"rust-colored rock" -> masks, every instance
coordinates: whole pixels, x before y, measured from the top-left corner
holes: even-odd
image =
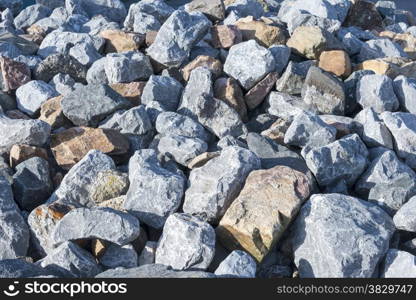
[[[252,18],[254,17],[249,17],[238,20],[235,24],[242,34],[243,40],[246,41],[254,39],[261,45],[265,47],[269,47],[273,45],[285,45],[288,38],[286,32],[281,28],[276,26],[268,25],[261,21],[257,21]]]
[[[57,129],[63,127],[70,127],[71,123],[64,115],[62,110],[61,103],[63,96],[59,96],[50,99],[45,102],[41,105],[41,110],[39,119],[51,125],[52,129]]]
[[[143,81],[141,82],[120,83],[110,84],[111,88],[119,94],[131,102],[133,106],[137,106],[141,104],[141,96],[143,92],[146,82]]]
[[[319,60],[319,67],[324,70],[333,74],[339,77],[343,77],[344,78],[350,75],[352,71],[352,67],[349,55],[345,51],[341,50],[334,50],[330,51],[325,51],[321,53]]]
[[[99,258],[103,255],[108,247],[108,243],[104,240],[98,239],[93,239],[91,242],[91,251],[94,256],[94,257]]]
[[[241,88],[238,84],[236,80],[231,78],[223,77],[216,80],[214,84],[214,97],[225,102],[235,109],[238,113],[243,121],[247,121],[247,107],[244,98],[243,92]]]
[[[359,27],[365,30],[380,30],[382,25],[383,19],[377,10],[374,3],[367,1],[355,1],[351,7],[349,11],[348,15],[343,25],[344,27],[353,26]]]
[[[199,67],[204,67],[208,69],[213,73],[215,77],[219,77],[222,74],[223,68],[222,62],[210,56],[202,55],[200,55],[192,61],[185,66],[182,70],[183,77],[185,81],[188,81],[191,72],[195,69]]]
[[[117,130],[83,127],[74,127],[58,133],[51,136],[51,142],[50,144],[52,152],[59,166],[65,169],[69,169],[84,157],[89,151],[94,149],[110,155],[119,155],[127,153],[129,149],[129,141],[121,134]]]
[[[46,150],[42,148],[23,144],[18,144],[20,145],[13,145],[10,151],[10,165],[13,169],[17,165],[24,161],[33,157],[40,157],[46,160],[48,160],[48,155]]]
[[[312,188],[312,184],[309,178],[305,174],[285,166],[277,166],[271,169],[254,171],[249,174],[244,187],[237,199],[230,206],[221,220],[217,229],[218,236],[222,244],[230,250],[241,249],[249,253],[259,262],[267,255],[288,227],[291,222],[296,216],[302,204],[310,195]]]
[[[145,36],[140,34],[130,32],[126,32],[119,30],[111,29],[109,30],[105,30],[100,32],[100,36],[106,40],[106,53],[118,52],[133,51],[138,51],[145,41]]]
[[[217,25],[212,27],[211,31],[212,39],[211,43],[214,48],[220,48],[227,49],[238,43],[242,42],[242,34],[241,32],[236,26],[232,25]]]
[[[1,74],[0,79],[0,86],[1,90],[5,92],[9,92],[18,88],[31,80],[31,73],[30,69],[26,64],[15,61],[9,58],[4,56],[0,56],[0,70]]]
[[[253,110],[254,109],[262,103],[274,86],[280,75],[276,72],[271,72],[273,73],[270,73],[263,79],[247,92],[245,96],[245,101],[247,106],[249,110]]]

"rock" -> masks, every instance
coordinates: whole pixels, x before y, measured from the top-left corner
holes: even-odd
[[[240,117],[243,121],[247,120],[247,107],[244,98],[243,92],[235,79],[225,77],[221,77],[216,80],[214,84],[214,96],[215,98],[223,101],[236,110]]]
[[[345,94],[343,84],[335,77],[330,74],[323,71],[319,68],[311,66],[307,74],[302,92],[303,101],[308,105],[312,107],[321,114],[325,114],[344,115],[345,109]]]
[[[105,120],[100,124],[100,128],[109,129],[113,129],[123,134],[127,137],[130,135],[137,135],[144,136],[147,134],[152,133],[153,127],[150,119],[148,114],[145,109],[144,105],[140,105],[130,109],[126,111],[122,110],[115,113],[110,117]]]
[[[224,72],[238,81],[245,90],[249,90],[269,73],[274,71],[275,65],[274,57],[269,50],[259,45],[253,40],[240,43],[231,47],[224,66]]]
[[[93,277],[102,271],[100,267],[96,262],[94,257],[90,253],[76,245],[74,242],[65,242],[55,249],[46,257],[36,263],[39,266],[43,268],[50,273],[55,274],[61,277]]]
[[[224,0],[194,0],[189,3],[185,5],[185,10],[189,12],[200,12],[206,15],[212,22],[221,21],[225,18],[225,7],[223,1]]]
[[[413,142],[416,137],[416,116],[412,114],[408,113],[399,112],[395,113],[387,112],[383,112],[380,116],[383,121],[391,133],[393,137],[394,141],[394,148],[398,157],[404,160],[406,164],[410,166],[414,170],[416,167],[416,162],[415,149],[414,142]]]
[[[95,15],[102,15],[112,21],[120,23],[124,20],[127,14],[126,8],[122,1],[118,0],[76,0],[74,1],[66,1],[66,9],[71,11],[71,6],[72,8],[75,3],[75,7],[79,7],[83,11],[90,17],[92,17]]]
[[[33,146],[43,146],[46,142],[49,136],[51,128],[48,124],[42,121],[37,120],[13,119],[9,118],[4,115],[0,114],[0,132],[2,132],[2,136],[0,139],[0,153],[4,153],[9,152],[12,146],[16,144],[25,144]]]
[[[304,201],[308,198],[312,190],[312,183],[308,177],[300,172],[285,166],[277,166],[271,169],[255,171],[251,172],[246,181],[245,185],[237,199],[235,199],[221,220],[216,230],[222,244],[231,250],[238,249],[243,249],[253,256],[260,263],[264,258],[273,248],[288,227],[290,223],[295,217]]]
[[[368,147],[376,147],[380,146],[385,147],[391,149],[393,148],[393,139],[391,134],[385,125],[380,119],[376,112],[371,108],[366,108],[359,112],[354,119],[362,124],[362,132],[361,137]]]
[[[291,123],[291,121],[284,119],[279,119],[273,123],[269,128],[261,132],[261,135],[273,141],[278,144],[284,144],[284,136]]]
[[[101,264],[107,268],[116,268],[118,267],[129,268],[138,267],[138,256],[132,245],[126,245],[121,247],[112,243],[105,251],[103,255],[99,259],[100,264]]]
[[[121,31],[122,30],[108,29],[110,30],[101,31],[100,36],[106,40],[106,53],[117,52],[138,51],[144,43],[144,37],[141,35],[133,33]]]
[[[185,214],[172,214],[167,220],[163,229],[163,233],[158,245],[156,252],[155,263],[169,266],[176,270],[206,270],[210,264],[214,256],[215,248],[215,231],[209,224],[196,217]]]
[[[153,59],[159,63],[166,66],[180,66],[185,60],[189,56],[191,48],[205,35],[212,23],[201,13],[197,12],[189,13],[183,10],[175,10],[162,26],[159,31],[154,42],[147,50],[147,54]]]
[[[211,223],[217,223],[233,201],[237,196],[244,183],[245,179],[251,171],[260,168],[260,161],[255,154],[246,149],[234,146],[225,148],[222,152],[220,156],[212,159],[202,167],[192,170],[189,179],[189,186],[185,194],[185,200],[183,206],[183,212],[196,215]],[[217,167],[226,163],[227,169]]]
[[[337,132],[336,127],[330,126],[325,123],[317,116],[311,113],[307,112],[302,112],[296,116],[291,124],[286,131],[284,139],[284,143],[287,144],[297,146],[301,148],[307,146],[312,147],[321,147],[326,145],[335,141]]]
[[[20,29],[25,30],[25,29],[39,20],[47,17],[51,14],[51,10],[47,7],[42,5],[34,4],[36,5],[31,5],[22,10],[14,19],[14,24],[17,29]]]
[[[34,71],[34,77],[38,80],[42,80],[48,82],[52,80],[55,75],[60,73],[67,74],[73,78],[77,82],[85,83],[87,74],[87,67],[83,65],[77,60],[71,56],[63,54],[58,53],[47,56],[44,60],[37,65]]]
[[[4,176],[0,176],[0,212],[2,216],[0,223],[1,227],[0,248],[0,261],[17,258],[18,257],[26,256],[28,250],[30,233],[27,225],[21,213],[14,200],[11,186]]]
[[[397,229],[412,232],[416,232],[416,219],[414,213],[416,205],[416,196],[412,196],[407,202],[403,204],[394,216],[393,219],[395,225]],[[403,182],[402,180],[401,183]]]
[[[38,157],[33,157],[15,166],[16,172],[13,177],[13,192],[15,200],[19,205],[23,209],[30,211],[47,200],[53,191],[53,187],[50,175],[48,162],[42,158]]]
[[[146,82],[142,81],[142,82],[120,83],[118,83],[110,84],[110,87],[119,94],[131,102],[133,106],[140,105],[141,103],[141,97],[146,84]]]
[[[127,174],[112,170],[107,170],[99,173],[94,181],[94,187],[91,191],[91,200],[96,204],[100,204],[106,201],[111,200],[126,194],[128,190],[129,186],[129,182]],[[109,205],[104,207],[110,207]]]
[[[72,128],[65,130],[51,136],[51,142],[50,146],[53,154],[59,166],[65,169],[69,169],[77,163],[92,149],[98,150],[109,155],[121,155],[127,153],[129,149],[129,142],[124,136],[115,130],[109,129],[82,127],[72,127]]]
[[[316,194],[311,197],[302,208],[293,228],[292,239],[295,263],[299,271],[299,277],[312,277],[316,278],[325,277],[355,277],[370,278],[376,270],[377,265],[388,249],[390,238],[394,231],[394,226],[390,217],[380,208],[373,204],[351,197],[339,194]],[[360,241],[361,246],[357,247],[356,241]],[[316,236],[322,237],[317,241]],[[327,267],[330,262],[331,267]]]
[[[415,256],[405,251],[401,251],[396,249],[388,249],[381,272],[381,278],[414,278],[416,275],[416,269]]]
[[[5,92],[10,92],[17,89],[21,86],[29,82],[31,78],[31,73],[29,68],[26,64],[18,62],[6,57],[2,56],[0,58],[0,89]]]
[[[234,25],[239,29],[242,34],[243,40],[246,41],[254,39],[262,46],[267,47],[274,45],[282,45],[286,44],[287,37],[287,33],[281,28],[276,26],[268,25],[261,21],[254,20],[250,17],[238,20]]]
[[[241,32],[236,26],[232,25],[216,25],[211,28],[212,43],[211,41],[211,43],[214,48],[224,49],[228,49],[232,47],[232,46],[242,42],[242,34]]]
[[[75,80],[67,74],[60,73],[56,75],[55,75],[49,83],[60,95],[66,95],[73,91],[74,87],[76,84]]]
[[[28,262],[23,259],[19,258],[20,259],[6,259],[0,261],[0,276],[3,278],[32,278],[49,276],[50,274],[44,269],[30,262]]]
[[[394,92],[393,87],[393,83],[391,79],[387,76],[383,75],[366,75],[362,77],[357,86],[357,100],[360,105],[364,108],[370,107],[374,109],[374,111],[380,113],[384,111],[393,111],[397,110],[399,106],[399,102]]]
[[[171,77],[165,76],[160,76],[152,75],[147,82],[145,87],[141,96],[141,100],[144,105],[148,104],[153,101],[158,102],[163,109],[167,111],[175,111],[177,108],[179,103],[183,88],[182,84],[175,79]]]
[[[402,75],[395,78],[393,82],[393,88],[401,107],[404,111],[412,113],[416,113],[416,107],[412,100],[416,95],[416,79],[406,77]]]
[[[269,48],[269,49],[274,57],[276,65],[276,67],[275,71],[280,75],[287,66],[288,65],[291,53],[291,49],[288,47],[284,45],[274,45],[270,47]]]
[[[52,129],[56,129],[64,127],[69,127],[70,123],[63,113],[61,103],[63,96],[59,96],[57,97],[51,98],[46,101],[41,105],[40,114],[39,120],[41,120],[49,124]]]
[[[415,182],[416,176],[415,172],[409,167],[398,159],[393,151],[386,151],[372,161],[370,165],[363,175],[358,180],[355,186],[355,189],[358,195],[368,200],[377,204],[384,209],[388,213],[392,215],[411,197],[416,194],[416,186]]]
[[[333,19],[324,18],[309,14],[305,14],[302,10],[302,13],[298,14],[292,19],[287,21],[290,23],[287,23],[289,34],[293,34],[294,30],[300,26],[314,26],[322,28],[333,34],[340,30],[342,24],[339,20]]]
[[[192,170],[193,169],[201,167],[204,165],[213,158],[217,157],[220,155],[220,151],[215,151],[217,152],[206,152],[201,154],[197,156],[188,163],[187,167]]]
[[[158,151],[162,154],[166,156],[171,157],[178,163],[186,167],[190,161],[194,158],[208,150],[208,145],[204,141],[197,138],[193,138],[181,136],[169,135],[161,138],[158,144]]]
[[[267,99],[266,98],[268,107],[267,111],[270,115],[292,121],[295,116],[304,111],[316,112],[316,110],[311,107],[302,100],[301,98],[289,95],[285,93],[277,92],[272,91],[269,95]]]
[[[154,264],[155,260],[156,251],[157,247],[157,242],[148,241],[145,246],[145,247],[142,251],[138,259],[138,265],[140,266],[150,264]]]
[[[27,113],[28,115],[33,116],[38,112],[42,104],[47,100],[54,97],[58,96],[58,94],[54,88],[43,81],[33,80],[23,85],[16,90],[16,99],[18,108],[23,112]]]
[[[245,97],[245,101],[249,109],[252,110],[254,109],[261,104],[275,85],[279,77],[278,73],[274,72],[268,74],[265,78],[258,83],[246,93]]]
[[[215,271],[215,275],[223,277],[251,278],[255,278],[257,266],[255,260],[249,255],[245,251],[235,250],[224,260],[221,263]]]
[[[352,5],[344,24],[344,26],[354,26],[362,28],[365,30],[371,30],[375,29],[375,30],[379,29],[383,21],[383,19],[377,10],[376,6],[372,2],[366,1],[355,1]]]
[[[358,107],[356,89],[357,91],[357,86],[363,76],[367,75],[371,75],[375,73],[374,72],[367,70],[361,70],[359,71],[354,72],[344,81],[345,97],[346,95],[345,112],[346,114],[350,114],[354,112]]]
[[[323,51],[334,50],[342,48],[340,44],[336,40],[329,32],[324,29],[320,28],[316,26],[298,26],[294,31],[292,35],[288,41],[286,45],[292,49],[296,53],[305,57],[309,59],[318,59]]]
[[[387,57],[407,57],[407,55],[399,45],[386,38],[376,39],[370,40],[363,44],[361,48],[360,52],[357,59],[361,62],[368,60]]]
[[[351,62],[349,56],[345,51],[341,50],[334,50],[332,51],[326,51],[322,52],[319,58],[319,67],[325,71],[332,73],[339,77],[347,77],[351,74],[352,70]]]
[[[128,214],[108,208],[97,207],[95,208],[81,208],[73,209],[68,213],[57,223],[55,228],[52,233],[51,238],[56,246],[67,241],[82,239],[90,239],[97,238],[111,242],[121,246],[125,245],[134,240],[139,236],[140,228],[139,220]],[[111,227],[107,225],[111,223]]]
[[[261,17],[265,12],[262,4],[255,0],[239,0],[228,2],[225,0],[224,2],[226,6],[226,13],[230,15],[224,21],[224,23],[227,23],[227,20],[230,19],[230,16],[236,18],[236,19],[243,18],[248,16],[252,16],[257,19]]]
[[[193,70],[199,67],[204,67],[211,71],[213,73],[214,77],[219,77],[222,73],[222,62],[212,57],[204,55],[200,55],[195,59],[182,68],[182,72],[184,80],[188,82],[190,75]]]
[[[63,98],[61,104],[64,115],[76,125],[79,126],[90,126],[94,127],[107,116],[118,110],[129,107],[130,103],[125,99],[106,85],[91,84],[86,86],[79,86],[70,94]]]
[[[48,160],[48,156],[47,151],[43,148],[21,144],[17,144],[12,146],[10,150],[9,159],[10,157],[10,167],[14,168],[19,164],[31,158],[35,157],[39,157],[45,159],[43,160]]]
[[[308,167],[315,176],[318,182],[322,186],[327,186],[341,180],[345,180],[349,185],[353,185],[356,180],[363,172],[367,168],[368,159],[367,161],[368,152],[366,147],[357,134],[352,134],[325,146],[311,149],[309,152],[303,154]]]
[[[124,206],[127,211],[136,216],[144,223],[154,228],[158,229],[163,227],[166,220],[169,216],[177,211],[181,203],[185,187],[185,183],[184,178],[162,167],[156,157],[156,152],[152,150],[140,150],[135,153],[130,160],[129,165],[129,172],[130,186]]]
[[[276,81],[276,90],[280,92],[285,93],[292,95],[296,95],[301,94],[302,89],[306,76],[307,78],[308,71],[311,66],[316,63],[313,61],[307,61],[299,63],[295,63],[292,61],[290,61],[285,71],[280,78]]]
[[[210,138],[210,134],[206,130],[201,124],[189,117],[181,115],[177,113],[173,112],[161,112],[157,118],[156,123],[156,129],[158,133],[165,135],[170,135],[187,137],[200,139],[204,141],[208,142]]]
[[[97,52],[97,50],[94,45],[87,43],[80,43],[71,48],[70,49],[68,53],[73,60],[75,65],[77,61],[83,66],[85,66],[90,67],[93,63],[101,58],[102,58],[101,54]]]

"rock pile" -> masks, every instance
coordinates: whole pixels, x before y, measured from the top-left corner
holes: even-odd
[[[311,0],[194,0],[181,7],[173,6],[170,0],[70,0],[38,1],[24,9],[21,0],[0,0],[0,277],[137,277],[192,278],[237,277],[416,277],[416,18],[409,12],[396,9],[394,1]]]

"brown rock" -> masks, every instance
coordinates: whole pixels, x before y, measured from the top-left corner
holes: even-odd
[[[10,166],[13,168],[17,165],[24,161],[33,157],[40,157],[46,160],[48,160],[48,155],[46,150],[42,148],[23,144],[19,144],[21,145],[13,145],[10,151]]]
[[[99,258],[103,255],[108,247],[108,242],[104,241],[106,240],[97,239],[93,239],[91,242],[91,251],[94,256],[94,257]]]
[[[334,50],[330,51],[325,51],[321,53],[319,60],[319,67],[324,70],[333,74],[339,77],[348,77],[352,71],[352,67],[349,55],[345,51],[341,50]]]
[[[380,30],[383,19],[378,12],[376,7],[375,7],[374,3],[366,1],[356,1],[351,7],[349,11],[348,15],[343,25],[344,27],[352,26],[356,26],[361,28],[365,30]]]
[[[51,141],[50,146],[53,154],[59,166],[65,169],[69,169],[84,157],[89,151],[94,149],[110,155],[119,155],[127,153],[129,149],[129,141],[121,134],[117,130],[83,127],[74,127],[58,133],[51,136]]]
[[[133,106],[137,106],[141,104],[141,96],[143,92],[146,82],[143,81],[141,82],[120,83],[110,84],[111,88],[119,94],[131,102]]]
[[[231,78],[223,77],[216,80],[214,84],[214,97],[225,102],[235,109],[238,113],[243,121],[247,121],[247,109],[243,94],[243,92],[241,88],[238,84],[236,80]]]
[[[263,79],[247,92],[245,96],[245,101],[247,106],[249,110],[253,110],[254,109],[262,103],[274,86],[280,75],[276,72],[271,72],[273,73],[270,73]]]
[[[41,105],[41,110],[39,119],[51,125],[52,129],[57,129],[63,127],[70,127],[71,123],[64,115],[62,110],[61,103],[63,95],[49,99]]]
[[[284,138],[285,134],[291,123],[291,121],[286,119],[281,118],[273,123],[270,127],[262,132],[261,131],[261,135],[265,136],[278,143],[278,144],[285,145],[284,140]]]
[[[155,40],[158,33],[158,31],[150,31],[146,33],[145,42],[147,47],[151,46]]]
[[[408,76],[416,71],[416,68],[414,68],[415,62],[412,62],[410,59],[397,57],[385,57],[387,58],[382,58],[370,60],[365,61],[358,65],[356,65],[355,70],[369,70],[373,71],[377,74],[382,75],[387,75],[393,79],[399,75],[403,75]]]
[[[215,77],[219,77],[222,73],[223,67],[222,62],[210,56],[200,55],[192,61],[185,66],[182,70],[183,77],[185,81],[188,81],[191,72],[195,69],[199,67],[204,67],[208,69],[213,73]]]
[[[31,35],[35,35],[44,36],[42,37],[46,36],[47,32],[40,26],[36,24],[34,24],[27,28],[26,32]]]
[[[232,25],[217,25],[212,27],[211,31],[212,39],[211,43],[214,48],[222,48],[227,49],[238,43],[242,42],[242,34],[241,32],[236,26]]]
[[[287,35],[285,31],[281,28],[276,26],[268,25],[261,21],[257,21],[252,18],[254,17],[249,17],[238,20],[235,24],[242,34],[244,41],[254,39],[260,44],[265,47],[269,47],[273,45],[282,45],[286,44],[287,39]]]
[[[119,30],[111,29],[109,30],[105,30],[100,32],[100,36],[106,40],[106,53],[117,52],[134,51],[138,51],[145,41],[144,35],[139,34],[130,32],[126,32]]]
[[[0,70],[1,74],[0,81],[0,86],[1,90],[5,92],[9,92],[18,88],[31,80],[31,73],[30,69],[26,64],[15,61],[7,57],[0,56]]]
[[[121,211],[125,211],[124,207],[124,203],[126,198],[126,196],[119,196],[119,197],[111,199],[98,203],[97,206],[102,207],[108,207],[117,210]]]
[[[201,167],[207,163],[210,160],[220,155],[220,151],[215,151],[217,152],[206,152],[199,155],[193,159],[188,163],[188,167],[189,169],[193,169]]]
[[[310,195],[312,188],[312,183],[305,174],[285,166],[277,166],[271,169],[254,171],[249,174],[244,187],[237,199],[230,206],[221,220],[217,229],[217,233],[220,240],[223,245],[230,250],[241,249],[249,253],[259,262],[266,256],[283,234],[291,222],[296,216],[302,204]]]

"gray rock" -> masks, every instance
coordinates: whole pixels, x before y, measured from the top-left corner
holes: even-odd
[[[224,0],[194,0],[189,3],[185,5],[185,10],[189,12],[195,12],[197,11],[205,14],[212,22],[221,21],[225,18],[225,7],[223,1]]]
[[[133,81],[144,80],[149,78],[153,73],[153,69],[150,63],[149,58],[140,52],[136,51],[131,51],[127,52],[117,53],[112,53],[108,54],[105,58],[105,64],[104,69],[109,83],[120,83],[124,82],[128,83]]]
[[[162,228],[166,220],[169,216],[177,211],[181,203],[185,187],[185,183],[184,178],[162,167],[158,161],[156,156],[156,152],[152,150],[140,150],[135,153],[130,160],[129,165],[129,172],[130,186],[124,206],[127,211],[136,216],[144,223],[154,228]]]
[[[127,10],[125,6],[122,1],[118,0],[67,0],[65,2],[67,10],[71,10],[72,5],[78,6],[84,11],[85,11],[90,18],[96,15],[102,15],[115,22],[122,22],[125,18],[127,14]]]
[[[273,56],[275,61],[275,72],[281,74],[283,71],[287,66],[288,65],[291,53],[291,49],[288,47],[284,45],[272,45],[269,49]]]
[[[178,163],[186,167],[190,161],[194,158],[208,150],[208,146],[203,140],[196,138],[187,137],[176,135],[168,135],[163,137],[159,140],[158,147],[159,152],[164,155],[171,157]]]
[[[388,76],[384,75],[376,75],[366,75],[362,77],[358,83],[356,92],[357,94],[357,102],[364,108],[373,108],[375,112],[380,113],[386,111],[396,111],[399,107],[399,102],[394,92],[393,87],[393,82]]]
[[[394,226],[392,220],[382,209],[375,205],[359,199],[339,194],[314,194],[303,206],[293,226],[292,240],[295,264],[298,268],[300,277],[339,277],[343,278],[350,277],[368,278],[372,276],[380,259],[384,256],[389,246],[389,241],[394,231]]]
[[[141,103],[145,105],[152,101],[159,102],[163,110],[168,111],[176,111],[179,103],[183,88],[182,84],[172,77],[162,76],[158,76],[152,75],[147,82],[145,87],[141,96]]]
[[[46,6],[51,9],[55,9],[56,8],[65,6],[65,0],[36,0],[36,3],[42,5]]]
[[[49,85],[53,87],[60,95],[66,95],[72,92],[74,89],[75,82],[73,78],[67,74],[60,73],[56,74],[49,83]]]
[[[152,15],[140,12],[134,15],[134,22],[132,28],[133,31],[142,34],[146,34],[147,32],[154,31],[158,31],[162,25],[156,17]]]
[[[315,176],[320,186],[328,186],[340,180],[345,179],[349,186],[353,185],[357,178],[363,173],[367,166],[368,160],[367,161],[368,152],[366,147],[357,134],[352,134],[325,146],[311,149],[309,152],[303,153],[307,166]]]
[[[40,19],[48,17],[51,13],[51,9],[45,6],[37,4],[35,4],[27,7],[20,12],[14,19],[14,24],[16,28],[24,30],[33,24]]]
[[[14,171],[10,168],[9,164],[5,162],[5,160],[1,155],[0,157],[0,177],[4,177],[11,185],[13,182],[13,175]]]
[[[114,129],[119,131],[123,134],[144,135],[152,131],[153,128],[150,120],[144,105],[140,105],[130,109],[126,111],[122,110],[115,112],[112,116],[105,120],[100,124],[100,128]]]
[[[398,159],[393,151],[386,151],[373,160],[367,170],[359,179],[356,184],[355,189],[358,195],[366,199],[379,205],[389,213],[392,215],[411,197],[416,194],[416,174],[412,169]]]
[[[198,12],[188,13],[183,10],[175,10],[163,24],[158,33],[154,42],[147,50],[147,54],[156,61],[161,64],[167,66],[180,66],[186,59],[189,56],[191,48],[204,36],[212,24],[203,14]]]
[[[322,121],[319,117],[314,114],[307,112],[302,112],[296,116],[291,124],[285,133],[284,142],[286,144],[297,146],[302,148],[306,146],[315,147],[319,147],[324,146],[330,143],[335,141],[337,131],[335,127],[328,125]]]
[[[382,146],[391,149],[393,148],[393,140],[390,132],[374,110],[371,108],[365,108],[360,112],[356,115],[355,120],[362,124],[362,132],[360,135],[362,139],[368,147],[377,147]]]
[[[23,1],[21,0],[4,0],[0,2],[0,9],[3,10],[7,10],[11,12],[13,16],[14,15],[17,15],[21,10],[23,6]]]
[[[16,166],[16,172],[13,177],[13,191],[15,199],[21,208],[30,211],[47,200],[53,192],[53,187],[50,175],[48,162],[42,158],[38,157],[33,157],[21,163]]]
[[[387,17],[394,17],[394,15],[396,8],[396,3],[393,1],[377,1],[375,5],[378,11],[382,16]]]
[[[298,115],[305,111],[316,112],[316,109],[305,103],[301,98],[289,95],[285,93],[277,92],[271,92],[267,99],[267,107],[268,105],[267,111],[270,115],[290,121],[291,121]]]
[[[254,153],[246,149],[238,147],[229,147],[222,150],[221,155],[210,160],[204,166],[192,170],[189,177],[189,187],[186,191],[183,207],[183,212],[198,216],[211,223],[217,223],[232,202],[238,195],[244,183],[246,178],[251,171],[260,168],[260,160]],[[225,164],[227,168],[222,168]]]
[[[0,139],[0,153],[4,153],[9,152],[12,146],[16,144],[26,144],[34,146],[41,146],[45,144],[50,134],[51,129],[50,125],[45,122],[38,120],[11,119],[0,113],[0,132],[2,133]]]
[[[132,268],[137,267],[138,263],[138,256],[135,250],[132,245],[119,246],[115,244],[111,244],[105,251],[103,255],[99,259],[100,264],[110,269],[119,267],[128,268]]]
[[[401,249],[406,251],[414,255],[416,254],[416,238],[407,241],[401,245]]]
[[[256,262],[250,255],[243,251],[239,250],[235,250],[224,260],[221,263],[215,271],[215,275],[223,277],[228,277],[249,278],[255,278],[257,266]]]
[[[0,278],[32,278],[40,276],[46,276],[50,274],[44,269],[32,263],[28,262],[23,259],[5,259],[0,261]]]
[[[354,72],[344,81],[344,85],[346,98],[345,113],[347,114],[351,114],[356,110],[358,105],[357,100],[357,86],[363,76],[375,74],[373,71],[367,70],[362,70]]]
[[[57,275],[60,277],[72,277],[91,278],[103,271],[96,262],[95,258],[91,254],[74,243],[69,241],[70,242],[65,242],[55,249],[47,256],[35,264],[43,268],[48,272]]]
[[[396,112],[398,113],[384,112],[380,116],[391,133],[393,137],[394,141],[394,148],[398,157],[404,160],[412,169],[416,169],[416,116],[410,113]]]
[[[77,86],[73,92],[63,97],[61,104],[62,106],[63,114],[76,125],[81,126],[89,126],[96,127],[100,121],[101,121],[109,115],[120,109],[127,108],[131,105],[129,101],[122,97],[107,85],[91,84],[85,86]]]
[[[387,253],[383,264],[383,268],[381,271],[381,278],[416,278],[416,256],[413,255],[407,252],[394,249],[390,249]]]
[[[220,150],[222,150],[230,146],[237,146],[243,148],[248,148],[246,143],[243,141],[232,136],[229,136],[229,135],[219,139],[219,141],[217,143],[217,148]]]
[[[35,115],[39,112],[41,105],[49,99],[55,97],[59,95],[55,89],[44,81],[37,80],[33,80],[19,87],[16,91],[16,99],[19,110],[26,113],[31,116]]]
[[[73,209],[62,218],[56,225],[52,233],[51,238],[56,246],[66,241],[71,241],[81,239],[100,239],[114,243],[121,246],[128,244],[137,238],[140,232],[140,224],[138,219],[127,213],[104,207],[97,207],[93,208],[81,208]]]
[[[302,26],[316,26],[327,30],[328,32],[333,33],[337,32],[341,26],[341,22],[338,20],[325,18],[309,14],[302,13],[296,15],[293,19],[289,20],[288,27],[289,34],[292,35],[296,28]]]
[[[97,15],[93,17],[89,21],[83,24],[82,27],[80,31],[82,33],[87,33],[93,36],[99,35],[98,34],[102,31],[112,29],[120,29],[120,27],[118,23],[114,22],[112,22],[105,17],[101,15]]]
[[[408,57],[408,56],[399,45],[387,38],[376,39],[370,40],[363,44],[360,52],[357,59],[361,62],[367,60],[388,57]]]
[[[0,91],[0,108],[4,111],[12,110],[16,109],[16,100],[11,96],[7,93]],[[2,113],[1,111],[0,113]]]
[[[252,16],[257,19],[258,18],[259,18],[265,13],[263,7],[258,1],[254,0],[237,0],[235,1],[234,1],[230,4],[226,6],[226,13],[232,15],[230,14],[235,14],[237,18],[243,18],[248,16]]]
[[[25,64],[33,71],[35,70],[38,65],[39,64],[43,61],[42,60],[39,56],[28,56],[20,55],[16,57],[15,56],[14,60]]]
[[[102,57],[101,55],[92,44],[88,43],[79,43],[81,44],[77,44],[70,48],[68,54],[79,62],[83,65],[88,67],[90,66],[96,61]]]
[[[401,107],[403,111],[409,112],[415,114],[416,112],[416,105],[413,99],[416,99],[416,79],[407,77],[400,75],[395,78],[393,82],[394,91],[397,97]]]
[[[215,250],[215,230],[207,223],[196,217],[186,214],[172,214],[167,220],[156,251],[156,256],[155,260],[156,264],[162,264],[171,267],[176,270],[206,270],[210,264],[214,256]]]
[[[145,246],[140,255],[138,259],[138,262],[139,266],[150,264],[154,264],[155,260],[156,251],[158,243],[157,242],[149,241],[148,241]]]
[[[317,67],[312,66],[309,69],[302,91],[302,97],[304,102],[315,109],[321,114],[327,114],[344,115],[345,109],[345,94],[342,81],[340,81],[334,76],[324,71]]]
[[[12,189],[10,184],[4,176],[0,176],[0,212],[1,216],[0,225],[0,261],[7,259],[12,259],[23,256],[26,256],[29,245],[29,239],[30,235],[28,227],[24,219],[23,218],[19,209],[14,201]]]
[[[163,135],[176,135],[193,138],[197,138],[207,142],[210,140],[210,135],[202,125],[196,121],[189,117],[181,115],[177,113],[173,112],[163,112],[158,115],[156,122],[156,128],[157,132]]]
[[[416,205],[416,198],[414,195],[413,197],[409,199],[406,203],[404,203],[394,216],[393,219],[395,225],[397,229],[398,229],[411,232],[416,232],[416,217],[415,213]],[[414,180],[412,183],[414,184]]]
[[[341,40],[345,48],[349,55],[353,55],[358,54],[365,43],[359,39],[353,34],[351,32],[347,32],[346,34],[342,36],[342,40]]]
[[[261,46],[254,40],[251,40],[237,44],[231,47],[224,66],[224,72],[238,81],[245,90],[249,90],[269,73],[275,70],[276,64],[274,57],[271,51]]]
[[[112,269],[104,272],[97,275],[96,278],[215,278],[215,275],[211,273],[200,271],[174,271],[169,267],[164,265],[158,264],[149,264],[142,266],[128,269],[122,268]]]
[[[109,82],[105,69],[107,58],[105,57],[94,62],[90,68],[88,69],[86,77],[86,81],[90,84],[108,84]]]
[[[302,88],[310,67],[316,64],[314,61],[309,60],[304,62],[297,63],[290,61],[285,71],[280,78],[276,81],[276,90],[283,93],[287,93],[293,95],[301,94]]]

